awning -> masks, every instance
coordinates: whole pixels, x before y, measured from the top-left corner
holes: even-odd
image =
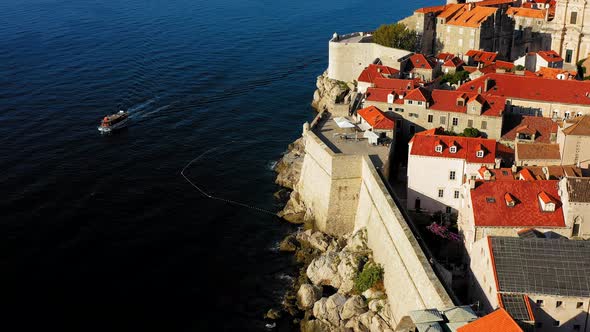
[[[356,126],[353,124],[347,119],[343,117],[337,117],[333,119],[340,128],[353,128]]]

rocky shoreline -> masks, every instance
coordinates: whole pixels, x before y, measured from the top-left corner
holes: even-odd
[[[372,258],[372,251],[368,248],[366,230],[362,229],[339,239],[314,230],[314,218],[311,210],[307,209],[299,196],[297,188],[305,155],[305,143],[302,137],[291,144],[274,169],[278,174],[275,182],[284,188],[274,195],[279,199],[288,201],[278,216],[289,222],[302,225],[301,230],[287,236],[280,244],[280,251],[293,254],[296,261],[300,266],[298,275],[290,289],[285,292],[282,310],[270,309],[265,318],[277,321],[283,314],[292,317],[293,322],[300,324],[300,330],[304,332],[345,331],[364,332],[393,331],[390,310],[382,281],[372,282],[370,286],[359,287],[366,272],[377,267]],[[312,105],[319,111],[331,111],[336,103],[344,100],[352,95],[353,87],[341,82],[328,79],[325,73],[318,77],[317,88]],[[274,323],[267,326],[273,327]]]

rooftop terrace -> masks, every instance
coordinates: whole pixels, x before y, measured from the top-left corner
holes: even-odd
[[[389,155],[389,146],[381,145],[376,145],[369,144],[367,139],[363,137],[363,132],[357,128],[340,128],[336,123],[332,115],[321,117],[313,130],[316,135],[335,153],[341,153],[353,155],[368,155],[377,168],[383,166]],[[355,123],[350,117],[346,117],[351,123]]]

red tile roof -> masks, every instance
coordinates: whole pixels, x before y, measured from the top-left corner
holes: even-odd
[[[548,51],[540,51],[536,53],[549,63],[560,62],[564,61],[564,59],[555,51],[552,50]]]
[[[406,96],[405,99],[416,101],[422,101],[427,102],[430,98],[430,91],[429,91],[422,87],[420,87],[410,91]]]
[[[426,134],[416,134],[410,141],[411,146],[410,155],[417,156],[424,156],[445,158],[464,159],[469,163],[486,164],[495,164],[496,141],[491,139],[474,138]],[[435,151],[436,145],[442,145],[444,149],[440,153]],[[477,158],[477,152],[483,149],[484,153],[484,158]],[[457,153],[451,153],[449,148],[454,144],[457,148]]]
[[[532,181],[536,180],[531,171],[527,169],[523,169],[519,174],[521,175],[524,180],[528,181]]]
[[[440,53],[435,57],[443,62],[449,60],[455,57],[455,54],[451,53]]]
[[[561,158],[558,144],[548,144],[536,143],[532,144],[528,143],[517,143],[515,151],[517,159],[522,160],[560,160]]]
[[[506,11],[506,15],[511,16],[517,16],[531,18],[544,19],[546,14],[546,10],[517,7],[511,7]]]
[[[422,54],[414,54],[409,58],[410,64],[411,64],[413,68],[426,69],[433,69],[433,64]]]
[[[473,58],[474,61],[479,62],[490,63],[494,62],[497,56],[497,53],[493,52],[489,52],[476,50],[471,50],[464,54],[469,57]]]
[[[555,201],[544,191],[543,191],[539,194],[539,198],[546,204],[553,202]]]
[[[453,16],[466,10],[466,5],[462,4],[450,4],[446,6],[445,6],[444,10],[436,17],[446,19],[453,17]]]
[[[366,82],[373,83],[376,78],[382,78],[397,75],[400,71],[387,66],[371,64],[364,69],[358,77],[357,81],[362,82]]]
[[[499,331],[506,332],[524,332],[504,308],[500,308],[495,311],[468,324],[458,328],[456,332],[495,332]]]
[[[491,73],[465,83],[456,90],[461,91],[477,91],[480,87],[484,94],[528,100],[574,104],[590,105],[590,81],[564,80],[558,80],[535,77]],[[492,87],[486,92],[484,87],[486,79],[492,80]]]
[[[446,60],[443,65],[445,67],[452,67],[456,68],[459,67],[465,63],[458,57],[453,57],[453,58]]]
[[[483,22],[496,13],[497,8],[476,6],[476,7],[470,10],[466,10],[448,20],[446,24],[468,27],[476,28],[480,27]]]
[[[535,74],[539,77],[550,79],[574,79],[578,72],[574,71],[570,71],[559,68],[540,67],[540,68]],[[563,78],[558,78],[558,75],[563,75]]]
[[[377,78],[373,81],[376,88],[392,89],[396,90],[411,90],[416,88],[420,86],[416,80],[410,79],[406,79],[384,78]]]
[[[558,180],[540,180],[536,181],[476,181],[476,188],[471,190],[471,201],[473,210],[475,226],[502,227],[565,227],[565,223],[557,189],[558,185]],[[541,210],[538,197],[543,191],[549,199],[557,203],[555,212],[545,212]],[[504,196],[508,193],[515,198],[516,203],[513,207],[507,206]]]
[[[357,113],[360,116],[370,125],[375,129],[393,130],[395,126],[395,122],[391,119],[384,113],[375,106],[370,106],[363,109],[358,110]]]
[[[515,115],[513,116],[506,116],[504,120],[502,140],[514,141],[516,137],[517,133],[535,134],[535,142],[540,143],[550,143],[552,134],[557,135],[558,126],[556,122],[549,118],[533,116],[524,116]]]
[[[440,6],[435,6],[425,7],[415,10],[415,13],[425,13],[442,12],[446,7],[446,5],[442,5]]]
[[[403,104],[403,99],[399,99],[396,95],[402,95],[406,92],[393,89],[375,88],[367,88],[366,96],[366,100],[369,101],[388,103],[387,99],[389,94],[394,94],[394,102],[398,104]]]
[[[491,6],[505,4],[513,4],[514,2],[514,0],[483,0],[481,1],[475,2],[475,5],[480,6]]]
[[[465,113],[467,112],[467,103],[475,99],[479,99],[483,106],[482,109],[482,115],[487,116],[502,116],[506,103],[505,98],[492,96],[482,96],[476,93],[470,93],[447,90],[433,90],[430,95],[431,101],[430,109],[443,111]],[[462,96],[465,100],[465,104],[462,106],[457,105],[457,99]]]
[[[563,134],[567,135],[584,136],[590,136],[590,116],[585,115],[583,116],[577,117],[571,120],[567,121],[567,123],[574,122],[573,124],[563,129]]]

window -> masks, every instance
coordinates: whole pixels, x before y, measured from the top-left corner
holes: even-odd
[[[484,156],[484,151],[480,151],[482,150],[478,151],[477,150],[477,155],[475,155],[479,158],[483,158]]]
[[[556,308],[560,307],[564,304],[563,303],[562,301],[556,301]]]
[[[404,112],[404,109],[402,108],[395,108],[395,111],[398,112]]]
[[[567,119],[569,119],[571,114],[570,112],[565,112],[564,118]]]
[[[442,145],[438,145],[435,147],[435,151],[439,153],[442,153],[443,148]]]
[[[570,24],[576,24],[577,22],[577,12],[571,12],[570,19]]]
[[[560,321],[554,320],[553,325],[555,327],[559,327],[560,325]]]
[[[471,175],[470,178],[472,180],[476,180],[477,178],[477,176],[475,175]]]
[[[451,207],[446,207],[445,212],[448,214],[450,214],[452,211]]]
[[[482,121],[481,124],[481,129],[487,129],[487,121]]]
[[[583,307],[583,302],[577,302],[576,308],[579,309]]]
[[[459,119],[457,118],[453,118],[452,120],[452,124],[453,126],[457,126],[458,124]]]
[[[558,110],[554,110],[553,113],[553,118],[558,118],[559,116],[559,112]]]
[[[433,116],[434,115],[430,114],[428,116],[427,122],[428,120],[428,123],[432,123],[433,121]]]
[[[460,194],[461,193],[457,190],[455,190],[454,193],[454,198],[457,199],[459,198]]]
[[[422,105],[422,101],[418,101],[417,103],[418,105]]]
[[[456,176],[456,172],[454,171],[450,171],[449,175],[449,179],[451,180],[455,180]]]
[[[444,189],[438,189],[438,196],[439,198],[443,198],[444,196]]]
[[[393,111],[393,108],[391,107],[388,108],[389,111]]]
[[[420,116],[416,113],[409,113],[409,117],[419,118],[418,117]]]
[[[445,125],[446,123],[446,118],[445,116],[441,116],[440,119],[440,123],[441,125]]]
[[[567,51],[566,49],[566,57],[565,61],[568,63],[571,63],[572,61],[573,54],[573,50],[568,49]]]
[[[407,100],[407,104],[413,104],[413,101],[411,100]]]
[[[540,300],[540,299],[536,301],[536,304],[539,306],[543,306],[543,300]]]
[[[496,201],[494,197],[486,197],[486,202],[489,203],[495,203]]]
[[[455,153],[457,152],[457,148],[456,146],[452,146],[451,148],[450,146],[450,153]]]
[[[473,120],[468,120],[468,124],[467,127],[469,128],[473,128]]]

